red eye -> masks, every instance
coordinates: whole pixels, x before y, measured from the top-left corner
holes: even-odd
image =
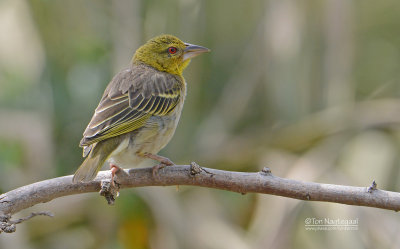
[[[170,47],[169,46],[168,51],[170,54],[175,54],[177,52],[177,48],[175,47]]]

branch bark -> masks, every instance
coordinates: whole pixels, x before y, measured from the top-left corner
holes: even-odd
[[[150,186],[188,185],[213,188],[242,193],[262,193],[309,201],[318,201],[340,203],[350,205],[372,207],[400,211],[400,193],[380,190],[374,185],[370,187],[358,187],[306,182],[282,178],[272,175],[269,169],[265,167],[262,171],[252,173],[227,171],[205,168],[193,163],[190,165],[174,166],[161,169],[155,177],[151,168],[130,169],[117,172],[115,180],[120,188],[126,188]],[[38,182],[15,189],[0,195],[0,214],[9,216],[15,213],[40,203],[47,202],[59,197],[90,192],[98,192],[101,188],[101,181],[110,180],[110,171],[101,171],[94,181],[86,183],[72,183],[72,175],[60,177]]]

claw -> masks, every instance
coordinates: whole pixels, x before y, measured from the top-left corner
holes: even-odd
[[[152,171],[153,178],[157,176],[157,172],[161,169],[167,166],[171,166],[175,165],[169,158],[153,154],[149,153],[144,153],[143,156],[156,161],[161,162],[157,165],[153,166]]]
[[[159,163],[161,164],[158,164],[152,167],[152,173],[153,177],[156,177],[159,170],[167,166],[171,166],[172,165],[167,165],[163,163]]]

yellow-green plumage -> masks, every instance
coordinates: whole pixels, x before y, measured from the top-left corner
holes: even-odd
[[[143,160],[146,153],[157,154],[171,139],[177,126],[182,109],[186,93],[186,83],[181,73],[189,63],[191,58],[209,50],[203,47],[184,43],[174,36],[168,35],[163,35],[150,40],[137,50],[133,58],[131,67],[120,72],[109,83],[97,108],[83,135],[80,145],[83,149],[83,154],[86,158],[75,174],[73,180],[75,182],[92,180],[106,160],[120,167],[126,167],[139,164]]]

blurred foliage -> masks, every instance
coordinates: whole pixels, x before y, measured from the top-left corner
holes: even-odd
[[[188,96],[179,126],[173,140],[161,153],[180,165],[195,161],[206,167],[242,171],[257,171],[268,165],[276,176],[301,180],[360,186],[368,186],[374,178],[380,188],[399,192],[400,118],[400,2],[395,0],[379,2],[370,0],[362,1],[328,0],[323,1],[259,0],[244,1],[238,0],[173,0],[169,1],[151,0],[80,0],[70,1],[52,0],[1,0],[0,8],[0,190],[4,192],[16,187],[48,178],[73,173],[82,161],[78,142],[107,84],[114,74],[128,65],[135,50],[149,38],[162,33],[171,33],[188,42],[209,47],[212,53],[196,58],[185,72],[188,88]],[[388,211],[326,203],[305,202],[278,197],[252,194],[243,195],[216,190],[181,186],[160,188],[152,187],[122,191],[114,207],[107,206],[104,200],[95,194],[66,197],[23,211],[20,216],[34,210],[52,210],[56,215],[54,219],[36,218],[19,226],[17,233],[0,237],[0,248],[158,248],[162,249],[189,248],[339,248],[400,248],[398,215]],[[305,230],[304,221],[307,217],[341,219],[359,219],[358,230],[313,232]]]

